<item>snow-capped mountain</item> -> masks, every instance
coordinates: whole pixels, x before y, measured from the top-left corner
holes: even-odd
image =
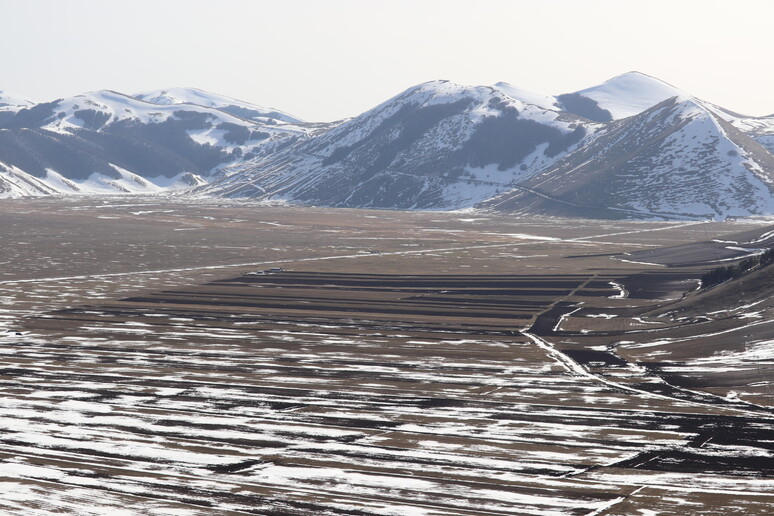
[[[685,96],[670,98],[635,116],[615,121],[593,135],[585,146],[519,184],[519,188],[488,201],[481,206],[507,211],[524,211],[540,213],[591,214],[595,211],[606,216],[630,216],[635,215],[676,217],[719,218],[774,213],[774,157],[752,138],[733,126],[705,105]]]
[[[187,104],[217,109],[232,115],[262,123],[284,122],[289,123],[302,123],[302,120],[281,111],[252,104],[229,97],[208,92],[195,88],[168,88],[133,94],[134,98],[158,105],[172,105]]]
[[[285,113],[192,88],[168,88],[129,96],[113,91],[100,91],[40,104],[0,92],[0,197],[65,193],[157,193],[180,188],[180,195],[257,198],[327,206],[409,209],[454,209],[474,206],[514,212],[616,217],[716,217],[774,214],[774,117],[747,117],[695,98],[660,80],[631,71],[590,88],[559,95],[537,94],[503,82],[490,86],[462,86],[444,80],[417,85],[357,117],[329,124],[307,124]]]
[[[751,120],[695,98],[655,78],[631,71],[589,89],[555,96],[536,94],[502,82],[490,87],[464,87],[440,80],[415,87],[318,137],[240,167],[225,178],[193,190],[198,194],[285,200],[315,205],[423,209],[454,209],[473,205],[511,211],[614,217],[715,217],[774,214],[774,158],[761,144],[774,133],[767,117]]]
[[[272,119],[266,123],[246,119],[215,108],[189,104],[157,105],[113,91],[103,90],[17,109],[0,121],[0,174],[5,180],[0,196],[16,196],[35,194],[20,186],[40,183],[30,178],[20,183],[17,179],[26,174],[41,181],[57,193],[154,192],[197,185],[220,173],[223,168],[237,161],[259,157],[273,152],[292,141],[307,137],[309,128]]]
[[[774,114],[764,117],[755,117],[745,116],[696,98],[681,90],[661,80],[639,72],[629,72],[613,78],[599,85],[575,92],[547,98],[563,110],[601,122],[606,122],[636,115],[672,97],[690,98],[707,107],[720,117],[754,138],[770,151],[774,151]]]
[[[544,105],[531,104],[528,97],[506,94],[499,88],[462,86],[446,81],[435,81],[414,87],[353,119],[346,121],[322,135],[281,152],[256,161],[233,174],[195,191],[201,194],[234,197],[278,198],[318,205],[412,209],[451,209],[464,207],[490,197],[546,167],[578,145],[598,124]]]

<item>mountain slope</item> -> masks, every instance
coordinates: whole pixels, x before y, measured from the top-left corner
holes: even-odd
[[[716,218],[774,213],[774,157],[752,138],[744,134],[707,107],[690,98],[673,97],[636,116],[613,122],[593,136],[587,145],[533,177],[519,184],[519,189],[483,203],[483,207],[507,211],[522,211],[545,213],[583,211],[587,215],[595,211],[602,216],[650,216]]]
[[[54,195],[58,193],[57,189],[50,185],[45,181],[28,174],[13,166],[8,166],[0,162],[0,199],[9,198],[15,198],[27,196],[39,196]]]
[[[759,117],[752,117],[739,114],[714,105],[710,105],[715,112],[722,118],[741,131],[752,137],[767,149],[769,152],[774,153],[774,115]]]
[[[445,81],[435,81],[414,87],[359,116],[345,122],[316,138],[254,163],[212,185],[197,189],[196,193],[229,197],[280,198],[304,203],[331,206],[415,209],[451,209],[469,206],[544,168],[582,141],[597,125],[578,117],[521,101],[490,87],[465,87]]]

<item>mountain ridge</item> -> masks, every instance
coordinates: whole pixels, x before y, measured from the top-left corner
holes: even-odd
[[[696,98],[653,76],[631,71],[585,89],[557,95],[534,93],[501,81],[491,86],[465,86],[446,81],[430,81],[411,87],[356,117],[324,125],[305,122],[283,112],[194,88],[167,88],[128,95],[106,89],[39,104],[9,95],[5,108],[0,107],[0,197],[84,193],[159,193],[176,189],[177,195],[242,198],[337,207],[450,210],[472,207],[542,214],[573,213],[602,217],[723,218],[730,216],[774,215],[772,188],[774,181],[774,117],[748,117]]]

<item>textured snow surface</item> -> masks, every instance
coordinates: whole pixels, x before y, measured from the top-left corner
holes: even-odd
[[[614,119],[619,119],[635,115],[671,97],[691,97],[688,94],[658,79],[639,72],[629,72],[613,78],[600,85],[574,92],[578,94],[596,101],[600,107],[610,112]]]

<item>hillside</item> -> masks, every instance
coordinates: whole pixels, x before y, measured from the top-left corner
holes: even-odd
[[[495,88],[462,86],[445,81],[436,81],[414,87],[318,137],[274,155],[253,162],[235,174],[194,191],[198,194],[232,197],[279,198],[302,203],[329,206],[411,209],[458,209],[490,197],[544,168],[574,148],[598,127],[595,123],[557,110],[547,109],[507,95]]]

